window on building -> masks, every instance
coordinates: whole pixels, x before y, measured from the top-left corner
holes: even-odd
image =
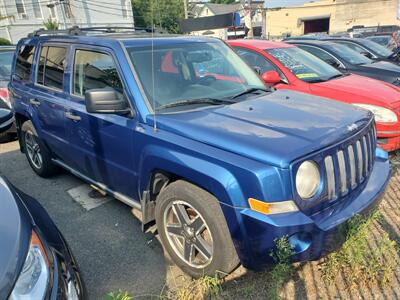
[[[45,86],[61,90],[63,89],[64,69],[67,49],[63,47],[51,47],[42,47],[39,59],[38,68],[37,83],[41,84]]]
[[[84,96],[86,91],[92,89],[110,88],[120,93],[122,98],[123,92],[123,87],[113,58],[109,55],[104,53],[84,50],[77,50],[75,54],[74,66],[73,89],[73,93],[80,96]]]
[[[25,18],[27,17],[25,8],[24,1],[22,0],[15,0],[16,7],[19,18]]]
[[[51,3],[53,4],[48,6],[51,18],[54,19],[58,18],[57,17],[56,10],[54,3]]]
[[[20,80],[27,81],[30,79],[32,64],[35,48],[34,46],[30,45],[25,45],[20,48],[17,55],[15,70],[15,74]]]
[[[128,18],[128,11],[127,2],[129,1],[125,0],[121,0],[122,14],[123,18],[126,19]]]
[[[32,5],[33,11],[35,18],[40,19],[42,19],[42,13],[41,8],[39,2],[39,0],[32,0]]]

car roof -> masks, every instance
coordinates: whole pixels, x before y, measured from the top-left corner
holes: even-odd
[[[238,40],[230,40],[229,39],[228,44],[242,45],[248,45],[256,48],[263,49],[287,48],[291,47],[295,47],[294,45],[290,45],[286,43],[259,39],[240,39]]]

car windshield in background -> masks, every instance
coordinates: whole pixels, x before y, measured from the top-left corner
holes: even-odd
[[[392,55],[394,53],[387,48],[381,45],[376,42],[366,39],[365,38],[362,42],[365,46],[373,51],[379,55],[384,57],[388,57]]]
[[[7,82],[10,78],[11,72],[11,66],[13,58],[14,52],[10,51],[11,52],[6,51],[8,52],[0,52],[0,80],[7,80]]]
[[[387,46],[390,42],[391,40],[391,36],[374,36],[370,37],[365,38],[368,40],[372,40],[374,42],[379,44],[383,46]]]
[[[373,62],[372,60],[368,58],[354,50],[353,50],[347,46],[340,44],[333,43],[329,43],[329,45],[324,46],[331,51],[335,53],[335,55],[347,62],[354,65],[358,65],[369,64]]]
[[[326,81],[335,77],[339,77],[343,74],[325,62],[304,50],[294,47],[289,48],[279,48],[264,50],[268,53],[277,59],[297,77],[302,80],[309,83]]]
[[[238,55],[222,42],[218,41],[202,42],[184,43],[159,46],[155,44],[153,52],[151,46],[139,47],[128,47],[128,52],[147,96],[155,110],[171,106],[175,103],[187,103],[184,105],[199,104],[204,103],[204,105],[231,103],[228,101],[224,102],[220,100],[232,98],[241,93],[255,89],[265,89],[264,84],[252,69],[240,59]]]

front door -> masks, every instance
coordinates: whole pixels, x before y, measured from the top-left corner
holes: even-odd
[[[73,48],[74,55],[71,64],[71,92],[66,109],[67,127],[69,134],[70,145],[74,159],[70,166],[89,178],[105,185],[112,190],[123,194],[132,197],[136,194],[137,175],[134,170],[135,155],[133,151],[134,147],[135,131],[137,120],[133,117],[128,115],[106,114],[91,114],[86,111],[84,95],[86,91],[93,89],[113,89],[120,93],[126,98],[120,75],[120,70],[112,54],[105,49],[96,47],[94,48]]]

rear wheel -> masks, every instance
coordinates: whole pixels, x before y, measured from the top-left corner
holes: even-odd
[[[225,219],[217,199],[206,191],[190,183],[181,180],[173,183],[168,186],[162,191],[157,199],[156,214],[157,227],[164,247],[172,259],[183,271],[196,278],[205,275],[214,276],[219,270],[221,275],[229,273],[238,265],[239,261],[228,230]]]
[[[56,173],[58,170],[57,166],[54,165],[51,159],[51,155],[43,143],[38,136],[36,131],[31,121],[26,121],[21,128],[21,136],[26,156],[31,167],[39,176],[44,177],[48,177]]]

